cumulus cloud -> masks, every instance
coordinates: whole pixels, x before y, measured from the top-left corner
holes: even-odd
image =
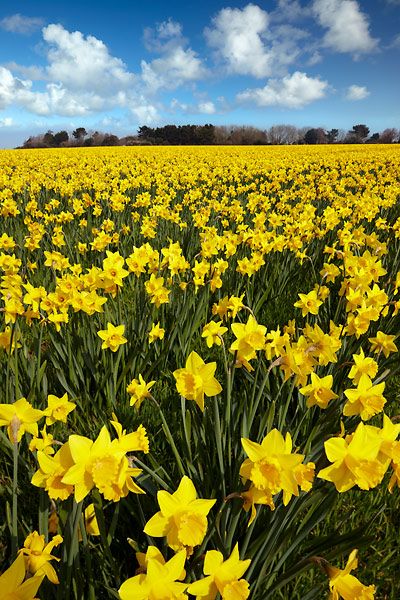
[[[249,4],[242,9],[236,8],[224,8],[213,18],[211,27],[205,28],[205,35],[208,45],[214,49],[215,57],[224,67],[227,73],[238,75],[249,75],[259,79],[270,76],[280,76],[286,74],[288,66],[297,61],[302,54],[311,52],[308,32],[290,24],[287,14],[292,14],[295,21],[295,15],[299,15],[300,6],[298,2],[280,2],[276,11],[268,13],[257,5]]]
[[[347,53],[358,54],[371,52],[377,48],[378,40],[371,37],[369,30],[369,24],[367,16],[361,12],[358,2],[355,0],[314,0],[313,5],[313,12],[318,22],[323,28],[327,29],[323,41],[324,45],[332,49],[342,53]]]
[[[215,49],[217,55],[226,65],[230,72],[243,75],[252,75],[258,78],[266,77],[271,73],[272,65],[271,56],[265,46],[263,38],[268,29],[269,21],[269,14],[256,5],[250,4],[242,9],[223,8],[213,19],[211,28],[206,28],[205,33],[208,44]]]
[[[32,86],[32,81],[28,80],[23,80],[16,77],[9,70],[4,67],[0,67],[0,110],[12,104],[16,104],[35,114],[44,116],[56,114],[64,116],[71,116],[84,115],[97,110],[101,110],[104,106],[104,98],[90,92],[83,92],[76,94],[67,89],[60,83],[47,83],[45,91],[33,91]]]
[[[112,56],[104,43],[93,36],[85,36],[79,31],[69,32],[62,25],[52,24],[42,29],[48,63],[44,68],[34,67],[24,67],[15,63],[0,67],[0,109],[14,103],[37,115],[82,116],[103,110],[132,105],[139,97],[137,82],[139,78],[129,71],[121,59]],[[34,78],[45,83],[43,90],[36,91],[33,86]],[[141,99],[137,106],[141,107],[144,103]]]
[[[238,94],[236,99],[240,102],[251,102],[261,107],[276,105],[289,108],[300,108],[324,97],[328,87],[328,83],[318,78],[310,77],[304,73],[297,71],[280,79],[270,79],[266,85],[262,88],[258,88],[248,89]]]
[[[43,18],[36,17],[32,17],[24,16],[18,13],[3,18],[0,22],[0,27],[5,30],[9,32],[22,34],[24,35],[28,35],[43,26],[44,22]]]
[[[156,106],[148,102],[146,98],[143,96],[135,100],[130,109],[132,113],[137,119],[141,124],[150,125],[158,121],[159,119],[159,114]]]
[[[178,45],[185,45],[187,42],[182,33],[182,27],[180,23],[173,21],[171,18],[166,21],[159,23],[153,28],[149,27],[145,28],[143,37],[146,48],[151,52],[159,52],[157,53],[165,52],[170,47],[175,47]]]
[[[366,87],[364,86],[352,85],[348,87],[346,94],[346,99],[353,101],[363,100],[364,99],[370,95],[370,93]]]
[[[109,54],[107,47],[102,41],[91,35],[85,37],[80,31],[68,32],[61,24],[51,24],[43,29],[43,38],[48,45],[47,55],[49,63],[47,73],[50,80],[61,83],[70,90],[90,90],[96,92],[112,94],[114,90],[129,87],[134,83],[134,75],[128,71],[122,60]]]
[[[157,25],[155,29],[146,28],[144,38],[148,49],[161,55],[149,62],[142,60],[141,65],[142,72],[141,77],[149,92],[153,93],[160,89],[173,89],[185,83],[203,78],[207,73],[202,61],[194,50],[187,48],[187,41],[182,35],[182,28],[180,24],[170,19]]]
[[[186,82],[198,80],[205,76],[206,71],[201,60],[192,49],[184,49],[180,45],[159,58],[155,59],[149,63],[143,60],[141,63],[142,73],[142,80],[150,91],[154,92],[161,88],[168,89],[173,89],[181,85]]]

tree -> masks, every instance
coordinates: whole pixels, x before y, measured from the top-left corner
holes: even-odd
[[[303,137],[300,133],[298,128],[292,125],[283,124],[279,124],[271,127],[265,131],[266,139],[268,144],[276,145],[287,144],[293,144],[298,143],[300,138]]]
[[[73,137],[78,141],[86,137],[87,133],[86,129],[83,127],[77,127],[72,133]]]
[[[59,146],[64,143],[68,142],[69,138],[67,131],[63,130],[58,132],[54,135],[54,144],[57,146]]]
[[[366,143],[379,143],[381,142],[380,138],[380,134],[377,132],[373,134],[366,140]]]
[[[46,146],[50,146],[50,147],[55,145],[55,137],[52,131],[50,130],[46,132],[43,137],[43,142]]]
[[[313,128],[308,130],[304,136],[304,140],[306,144],[321,144],[326,143],[327,139],[325,132],[322,128]]]
[[[337,140],[339,134],[339,130],[337,129],[330,129],[332,130],[328,131],[326,135],[328,143],[335,143]]]
[[[386,144],[389,143],[394,143],[399,137],[399,131],[394,128],[386,128],[380,135],[379,141]]]
[[[114,146],[118,145],[119,141],[119,137],[113,134],[106,134],[103,139],[101,145],[104,146]]]
[[[345,141],[348,143],[363,143],[369,135],[370,131],[368,127],[364,124],[353,125],[353,129],[349,131]]]

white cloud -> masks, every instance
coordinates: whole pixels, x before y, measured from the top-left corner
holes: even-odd
[[[186,48],[187,42],[182,35],[182,28],[180,24],[170,19],[158,24],[155,29],[147,28],[144,37],[146,46],[150,51],[157,52],[161,56],[149,62],[142,60],[141,64],[142,74],[142,80],[151,94],[160,89],[173,89],[185,83],[203,78],[206,74],[206,69],[195,51],[190,48]]]
[[[206,101],[198,104],[198,110],[200,113],[207,114],[213,114],[216,112],[216,108],[213,102],[211,101]]]
[[[7,117],[0,119],[0,127],[9,127],[13,125],[14,123],[12,118],[10,117]]]
[[[310,12],[310,7],[301,5],[300,0],[278,0],[277,4],[278,4],[277,8],[272,15],[272,19],[280,21],[296,21],[309,16]]]
[[[366,87],[364,86],[352,85],[348,87],[346,94],[346,99],[353,101],[363,100],[364,99],[370,95],[370,93]]]
[[[60,24],[51,24],[43,29],[43,37],[49,46],[47,53],[49,64],[47,68],[47,73],[50,80],[62,84],[70,90],[87,90],[112,96],[115,91],[132,85],[134,81],[134,75],[128,71],[122,60],[110,54],[106,45],[100,40],[90,35],[86,37],[79,31],[69,32]]]
[[[157,24],[156,28],[145,28],[144,33],[144,41],[147,49],[152,52],[158,52],[158,53],[166,51],[170,47],[174,47],[178,45],[183,45],[187,42],[183,37],[181,24],[170,19],[168,20]]]
[[[268,106],[277,105],[289,108],[301,108],[308,104],[324,97],[328,87],[328,83],[317,78],[310,77],[304,73],[297,71],[280,79],[270,79],[266,85],[262,88],[247,89],[236,96],[239,102],[253,102],[259,106]]]
[[[153,105],[148,102],[145,97],[143,97],[134,103],[136,104],[130,108],[131,112],[137,119],[140,124],[151,125],[159,120],[159,116],[157,108]]]
[[[42,80],[47,78],[46,74],[43,68],[35,65],[28,66],[22,65],[13,61],[9,62],[2,65],[13,72],[26,78],[30,80]]]
[[[206,72],[201,60],[192,49],[185,49],[179,46],[167,52],[165,56],[155,59],[149,63],[143,60],[141,63],[142,71],[142,78],[150,92],[154,92],[161,88],[168,89],[173,89],[181,85],[186,82],[198,80],[205,76]]]
[[[215,104],[211,101],[201,101],[196,104],[181,103],[178,99],[174,98],[170,103],[170,107],[174,113],[175,112],[178,111],[183,113],[192,115],[195,114],[209,114],[207,115],[215,114],[217,111]]]
[[[25,35],[29,35],[29,34],[43,26],[44,22],[43,18],[35,17],[28,17],[17,13],[3,18],[0,22],[0,27],[5,30],[13,33],[17,33]]]
[[[314,0],[313,5],[314,15],[321,26],[327,30],[323,40],[324,45],[339,52],[357,54],[370,52],[376,49],[378,40],[371,37],[369,30],[369,24],[367,16],[361,12],[358,2],[355,0]]]
[[[256,5],[248,4],[245,8],[241,9],[224,8],[213,18],[212,27],[205,30],[205,35],[209,45],[216,50],[217,55],[227,65],[228,71],[238,74],[249,75],[259,78],[267,76],[272,72],[272,58],[264,44],[263,37],[268,30],[269,20],[268,13]]]

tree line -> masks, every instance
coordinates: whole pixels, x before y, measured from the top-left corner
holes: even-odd
[[[189,125],[168,125],[154,128],[146,126],[139,127],[137,134],[120,137],[111,133],[89,132],[83,127],[79,127],[70,133],[64,130],[55,133],[48,131],[44,134],[29,137],[20,148],[46,148],[84,146],[174,145],[274,145],[356,143],[400,143],[400,130],[395,128],[388,128],[380,132],[371,133],[367,125],[363,124],[354,125],[351,130],[346,131],[338,129],[327,130],[321,127],[315,128],[299,128],[288,124],[276,125],[264,130],[250,126],[215,126],[211,124],[201,125]]]

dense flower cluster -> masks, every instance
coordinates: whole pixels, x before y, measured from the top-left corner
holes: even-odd
[[[400,486],[400,430],[389,382],[396,369],[400,320],[400,233],[398,148],[373,146],[339,148],[142,148],[88,149],[0,153],[0,363],[2,367],[0,420],[8,455],[13,457],[13,511],[11,527],[15,560],[0,578],[5,598],[34,599],[44,576],[56,585],[60,578],[50,562],[60,560],[51,552],[66,539],[70,545],[60,559],[70,584],[77,559],[78,542],[85,546],[82,556],[90,564],[88,536],[99,536],[111,567],[110,541],[118,524],[119,500],[137,529],[119,532],[119,540],[131,535],[140,569],[117,586],[120,599],[241,599],[262,597],[263,585],[272,585],[289,551],[274,528],[284,512],[286,528],[298,518],[302,503],[317,515],[321,506],[312,504],[316,488],[342,493],[356,487],[367,491],[380,485],[387,473],[389,492]],[[23,541],[17,517],[18,468],[31,468],[28,480],[41,491],[40,527]],[[355,550],[343,571],[324,562],[332,599],[374,598],[375,586],[362,584],[349,572],[357,566]],[[270,528],[268,557],[262,555]],[[103,514],[114,509],[111,526]]]

